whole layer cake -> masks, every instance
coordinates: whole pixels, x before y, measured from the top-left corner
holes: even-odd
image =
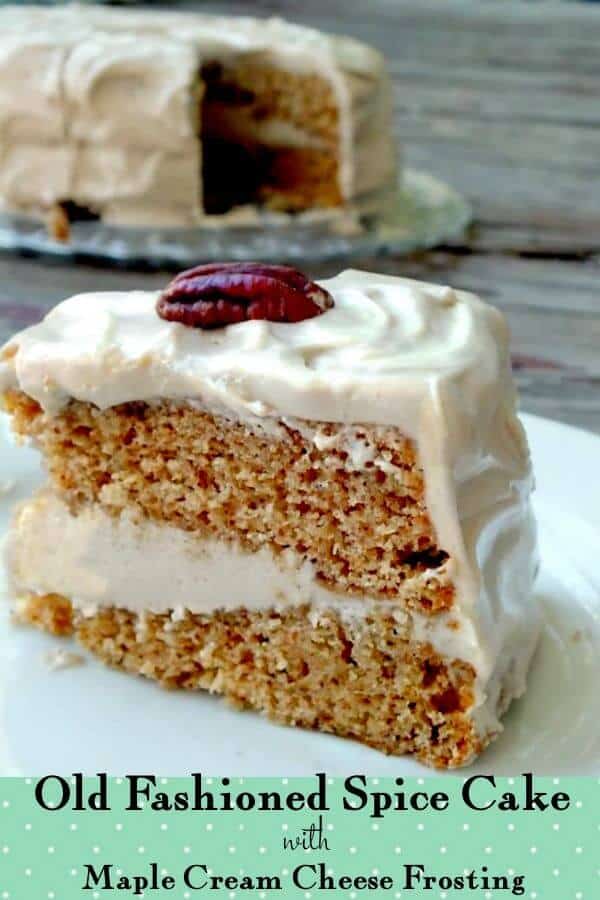
[[[7,557],[20,618],[57,634],[72,634],[107,662],[174,687],[210,690],[287,723],[354,738],[390,754],[412,753],[437,768],[465,765],[501,731],[500,716],[522,692],[540,623],[531,588],[536,566],[536,540],[529,499],[532,477],[525,435],[517,418],[505,323],[500,313],[469,293],[388,276],[350,270],[317,285],[287,267],[241,264],[203,266],[179,276],[162,292],[91,293],[70,298],[6,344],[0,355],[0,387],[17,435],[31,439],[44,455],[49,484],[16,512]]]
[[[351,39],[327,35],[275,19],[227,18],[192,13],[118,10],[94,6],[59,5],[54,8],[11,6],[0,9],[0,204],[5,210],[47,217],[54,236],[67,239],[71,221],[98,218],[107,223],[129,226],[192,226],[202,222],[238,223],[259,207],[288,212],[323,209],[374,215],[382,209],[395,176],[389,85],[380,53]]]

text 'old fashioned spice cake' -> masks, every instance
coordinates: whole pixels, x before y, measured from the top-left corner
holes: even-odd
[[[202,266],[178,275],[162,292],[89,293],[61,302],[42,322],[16,335],[0,352],[0,388],[16,434],[31,439],[45,457],[48,485],[16,511],[8,547],[8,563],[20,618],[57,634],[72,634],[105,661],[173,687],[207,689],[287,723],[351,737],[390,754],[411,753],[437,768],[467,764],[501,729],[500,716],[522,691],[538,631],[538,614],[531,594],[536,561],[535,530],[530,509],[531,467],[524,433],[516,415],[505,322],[499,312],[468,293],[389,276],[349,270],[316,285],[291,268],[250,263]]]
[[[327,209],[373,216],[383,209],[396,177],[389,83],[380,53],[352,39],[328,35],[281,21],[152,10],[121,10],[93,5],[58,5],[54,7],[8,6],[0,9],[0,207],[6,211],[46,218],[55,237],[67,239],[72,221],[96,219],[115,226],[188,227],[208,222],[223,225],[252,221],[251,214],[262,208],[289,213]]]

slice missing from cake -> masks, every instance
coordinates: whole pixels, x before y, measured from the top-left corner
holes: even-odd
[[[466,765],[501,731],[500,718],[514,697],[521,695],[538,631],[539,615],[531,595],[536,562],[535,530],[530,509],[531,470],[526,442],[515,412],[506,327],[499,313],[470,294],[387,276],[350,271],[317,285],[287,267],[241,264],[203,266],[177,277],[162,295],[143,292],[90,294],[61,302],[41,323],[15,336],[1,351],[0,386],[17,435],[32,439],[46,459],[48,486],[16,511],[7,552],[19,617],[58,635],[73,634],[106,662],[155,679],[169,687],[210,690],[282,722],[357,739],[388,754],[410,753],[436,768]]]

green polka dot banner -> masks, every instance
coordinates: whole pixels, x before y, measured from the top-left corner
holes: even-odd
[[[600,778],[538,778],[527,774],[504,779],[487,776],[378,779],[358,774],[336,779],[319,772],[307,779],[211,777],[198,773],[166,779],[142,774],[110,779],[101,773],[93,777],[53,775],[35,779],[0,778],[0,900],[82,900],[86,898],[232,898],[349,898],[434,898],[438,899],[524,897],[533,900],[598,900],[600,896]]]

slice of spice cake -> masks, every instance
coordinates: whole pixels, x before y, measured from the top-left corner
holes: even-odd
[[[250,263],[203,266],[177,276],[163,293],[131,292],[78,295],[59,304],[41,323],[16,335],[1,351],[0,386],[17,435],[31,438],[46,459],[48,486],[17,510],[7,550],[19,617],[56,634],[73,634],[106,662],[156,679],[168,687],[204,688],[287,723],[349,736],[391,754],[413,753],[426,764],[447,768],[468,763],[501,729],[500,716],[522,691],[538,631],[538,613],[531,595],[536,561],[535,530],[530,509],[531,469],[525,437],[516,415],[506,327],[501,314],[469,293],[383,275],[350,270],[316,285],[291,268]]]

